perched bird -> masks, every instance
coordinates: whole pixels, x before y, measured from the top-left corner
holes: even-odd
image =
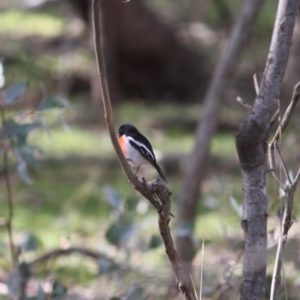
[[[162,170],[158,164],[157,164],[155,156],[151,145],[147,138],[138,131],[137,128],[132,125],[128,124],[124,124],[120,126],[118,132],[119,136],[118,141],[125,157],[129,164],[134,167],[138,167],[137,168],[135,175],[138,171],[140,166],[144,164],[149,164],[153,166],[157,171],[162,179],[167,183],[166,179],[162,172]]]

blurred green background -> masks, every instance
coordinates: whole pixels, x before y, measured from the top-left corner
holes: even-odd
[[[30,263],[46,252],[56,248],[83,247],[104,253],[109,259],[103,261],[90,259],[79,253],[53,258],[34,265],[34,277],[43,282],[48,282],[53,276],[60,285],[68,289],[69,299],[107,299],[136,293],[136,299],[180,299],[172,296],[173,276],[164,249],[160,244],[156,212],[132,187],[126,180],[118,163],[105,127],[103,114],[97,113],[91,97],[91,75],[95,62],[88,27],[70,1],[50,1],[43,5],[31,6],[34,1],[3,1],[0,6],[0,49],[6,83],[0,94],[11,85],[20,81],[26,81],[28,85],[25,104],[10,110],[11,115],[32,110],[44,99],[45,95],[59,94],[69,99],[69,105],[62,114],[50,113],[45,116],[49,129],[39,128],[28,135],[28,143],[37,147],[41,150],[36,157],[38,168],[29,168],[29,175],[33,181],[32,185],[24,184],[17,172],[15,162],[11,156],[10,173],[14,205],[13,234],[16,244],[23,248],[20,258]],[[268,0],[255,26],[253,36],[243,55],[234,85],[224,92],[224,103],[218,129],[214,136],[204,182],[195,230],[195,246],[198,252],[194,261],[195,273],[195,286],[199,286],[202,240],[205,244],[204,263],[204,295],[209,299],[238,299],[239,281],[241,272],[243,231],[240,225],[240,215],[242,196],[242,185],[234,138],[235,130],[247,112],[234,101],[237,95],[252,103],[254,97],[252,77],[254,72],[262,72],[273,26],[276,3]],[[141,98],[124,93],[121,100],[113,105],[116,130],[122,123],[129,122],[137,126],[149,139],[166,174],[172,194],[174,218],[170,225],[175,238],[176,230],[177,198],[180,191],[186,157],[193,147],[195,127],[202,110],[201,101],[172,101],[172,97],[158,100]],[[208,46],[193,41],[193,48],[206,54],[215,66],[229,34],[232,23],[225,25],[219,10],[217,1],[200,3],[190,0],[185,2],[162,0],[146,1],[147,6],[162,20],[170,24],[176,34],[182,33],[193,22],[201,22],[209,28],[217,41]],[[299,247],[297,230],[298,226],[299,203],[295,201],[295,222],[293,226],[285,270],[290,288],[288,299],[295,299],[299,288]],[[292,120],[292,124],[283,139],[284,151],[291,169],[299,163],[299,149],[298,120]],[[11,265],[6,226],[0,225],[0,282],[5,283],[11,269]],[[269,176],[268,181],[270,233],[280,224],[276,214],[280,206],[277,184]],[[1,172],[0,219],[5,220],[8,214],[7,196],[3,171]],[[230,0],[225,3],[233,22],[242,3],[235,0]],[[270,248],[269,269],[271,274],[275,248]],[[149,179],[157,175],[145,167],[144,174]],[[286,102],[291,92],[282,93]],[[118,231],[117,224],[128,231]]]

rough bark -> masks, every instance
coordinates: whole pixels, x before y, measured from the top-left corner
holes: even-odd
[[[200,192],[200,188],[204,173],[206,160],[208,155],[211,139],[216,127],[221,107],[222,95],[225,89],[230,83],[234,76],[234,70],[243,49],[250,35],[251,29],[255,19],[265,0],[252,0],[246,1],[237,20],[225,51],[215,72],[207,93],[205,99],[204,108],[202,116],[198,123],[194,148],[190,158],[188,166],[184,175],[184,180],[179,199],[179,226],[184,226],[184,224],[193,224],[196,216],[198,200]],[[190,234],[182,235],[177,237],[178,252],[187,272],[191,272],[191,264],[193,252],[193,242]]]
[[[265,293],[265,283],[267,256],[267,226],[266,221],[267,217],[266,180],[266,173],[267,169],[266,156],[267,147],[266,143],[268,127],[273,114],[276,109],[282,82],[288,58],[297,7],[300,1],[292,0],[280,0],[279,2],[273,34],[268,57],[258,96],[256,97],[253,108],[239,127],[236,136],[236,143],[242,172],[243,186],[243,210],[242,225],[245,237],[245,251],[243,267],[243,275],[241,291],[241,299],[249,300],[253,299],[264,299]]]

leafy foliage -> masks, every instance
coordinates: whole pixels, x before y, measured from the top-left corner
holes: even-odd
[[[22,95],[26,92],[27,88],[27,86],[25,82],[21,82],[17,83],[8,88],[6,91],[4,102],[7,105],[11,105]]]
[[[4,152],[9,153],[14,157],[17,164],[17,170],[22,181],[28,184],[32,184],[33,182],[28,173],[28,166],[35,168],[39,167],[35,158],[35,154],[41,150],[33,145],[29,145],[27,142],[28,135],[33,131],[43,126],[48,132],[48,128],[43,118],[43,113],[51,109],[60,109],[59,120],[64,109],[68,107],[68,100],[58,95],[53,95],[48,97],[42,102],[37,111],[32,111],[24,113],[23,111],[15,112],[14,107],[18,99],[24,98],[27,90],[27,84],[24,82],[18,82],[7,88],[1,109],[0,143],[0,153]],[[4,83],[5,79],[3,73],[3,66],[0,62],[0,77],[3,77],[0,81]]]
[[[26,298],[25,293],[26,285],[31,276],[31,265],[24,262],[19,263],[17,257],[22,252],[34,251],[39,247],[39,242],[35,235],[29,232],[25,234],[17,246],[14,244],[12,232],[13,214],[13,204],[9,171],[9,164],[13,157],[17,165],[17,171],[22,181],[28,184],[32,184],[33,182],[28,173],[28,166],[36,168],[38,165],[34,155],[40,150],[33,145],[28,144],[28,135],[33,131],[41,127],[45,127],[45,122],[43,122],[43,115],[44,111],[55,108],[61,110],[68,106],[68,101],[60,96],[50,96],[41,104],[38,110],[34,111],[18,111],[18,105],[26,97],[27,85],[25,82],[19,82],[6,89],[3,99],[0,99],[0,117],[1,121],[0,128],[0,153],[3,159],[0,165],[5,171],[5,175],[8,203],[8,218],[3,223],[8,229],[9,241],[10,245],[9,247],[4,243],[5,247],[10,249],[14,267],[8,275],[7,284],[9,296],[13,299],[39,300],[46,299],[45,293],[41,285],[39,286],[36,297]],[[66,288],[55,281],[52,287],[52,299],[66,293]],[[4,86],[5,80],[2,63],[0,60],[0,89]],[[62,116],[60,111],[59,117]]]

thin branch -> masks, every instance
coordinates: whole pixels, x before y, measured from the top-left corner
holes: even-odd
[[[237,101],[238,102],[247,109],[250,110],[251,110],[252,106],[245,101],[245,100],[238,96],[237,97],[236,99]]]
[[[255,88],[256,96],[258,96],[260,91],[258,77],[256,73],[254,75],[253,73],[254,88]]]
[[[291,187],[292,189],[296,189],[297,184],[299,183],[300,177],[300,168],[299,168],[297,173],[294,179],[294,181]]]
[[[105,118],[107,126],[113,146],[116,152],[123,170],[125,174],[128,179],[134,186],[138,186],[139,188],[143,188],[143,184],[135,177],[130,168],[122,152],[118,142],[115,129],[113,125],[113,117],[108,86],[106,75],[105,67],[104,56],[102,52],[103,47],[102,42],[101,28],[100,19],[101,21],[100,13],[101,15],[100,1],[96,0],[98,1],[93,1],[92,10],[93,22],[94,38],[95,54],[97,63],[97,67],[100,80],[101,87],[102,99],[104,105],[105,113]]]
[[[285,161],[281,152],[281,150],[277,142],[276,141],[275,148],[276,150],[280,159],[282,169],[283,169],[285,175],[287,180],[288,180],[288,181],[289,186],[292,182],[288,171],[287,168]]]
[[[151,202],[158,212],[159,219],[158,222],[161,236],[164,242],[167,254],[177,281],[178,287],[187,300],[197,300],[191,281],[183,272],[179,258],[174,246],[173,240],[170,231],[169,227],[171,203],[171,192],[163,182],[159,179],[147,183],[143,178],[143,182],[139,181],[137,177],[134,176],[120,148],[113,123],[113,116],[105,70],[105,62],[104,60],[101,30],[101,10],[100,0],[93,0],[92,5],[92,10],[95,48],[96,59],[101,86],[102,99],[103,101],[105,112],[105,118],[111,140],[123,170],[127,178],[132,184],[147,200]],[[156,201],[160,199],[160,203]]]
[[[12,265],[14,266],[18,264],[18,258],[16,252],[14,243],[12,226],[13,218],[13,201],[12,190],[9,172],[8,163],[8,158],[9,146],[8,142],[4,141],[3,148],[3,170],[5,182],[6,191],[7,195],[8,213],[8,217],[6,220],[6,225],[8,233],[9,242],[10,254],[11,252]],[[2,127],[4,131],[6,131],[5,120],[5,114],[4,107],[0,107],[1,121]]]
[[[283,180],[279,180],[280,186],[286,185],[285,186],[286,199],[284,207],[284,211],[281,224],[281,234],[279,238],[272,280],[271,289],[271,295],[270,300],[278,299],[281,281],[281,275],[283,256],[285,245],[287,240],[288,232],[291,227],[293,222],[292,217],[294,194],[295,193],[300,176],[300,168],[298,171],[296,176],[292,181],[289,175],[282,155],[277,143],[283,131],[287,126],[290,120],[291,116],[298,101],[300,97],[300,81],[295,87],[293,93],[292,100],[285,113],[284,116],[279,125],[269,147],[269,159],[271,159],[270,164],[274,164],[274,148],[276,149],[280,158],[286,177],[288,180],[288,184],[284,184]],[[273,175],[278,182],[278,178],[274,170]]]
[[[286,110],[286,111],[282,119],[270,144],[273,144],[274,142],[279,140],[280,136],[281,133],[284,132],[285,129],[288,124],[294,109],[300,97],[300,82],[298,82],[294,88],[292,97],[291,102]]]
[[[284,161],[277,143],[278,143],[279,140],[282,133],[283,133],[287,126],[290,120],[291,116],[298,101],[300,97],[300,82],[298,82],[294,88],[293,93],[293,95],[290,103],[281,121],[280,121],[277,129],[272,140],[271,141],[268,148],[268,155],[269,165],[273,176],[283,190],[285,191],[287,187],[284,181],[280,180],[275,171],[276,170],[275,161],[275,157],[274,150],[276,149],[281,160],[282,165],[286,176],[290,184],[292,183],[285,165]]]
[[[78,253],[96,260],[103,258],[110,261],[114,264],[116,263],[111,259],[102,253],[97,251],[92,250],[82,247],[69,247],[71,248],[63,249],[54,249],[33,260],[33,261],[29,263],[32,265],[45,262],[51,259],[54,259],[60,256],[71,255],[69,254]]]
[[[254,89],[255,87],[256,96],[260,95],[259,94],[259,83],[258,78],[256,72],[254,75],[253,73]],[[249,110],[253,109],[252,108],[252,106],[245,101],[245,100],[238,96],[237,96],[236,100],[243,106]]]

